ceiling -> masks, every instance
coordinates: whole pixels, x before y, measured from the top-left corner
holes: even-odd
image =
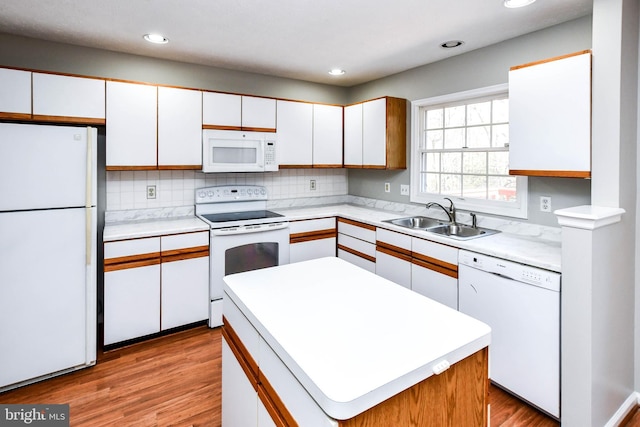
[[[153,57],[342,86],[351,86],[393,74],[590,14],[593,0],[539,0],[532,5],[521,9],[506,9],[500,0],[174,0],[1,0],[0,5],[0,32],[65,43]],[[164,45],[154,45],[144,41],[142,35],[153,32],[161,33],[171,41]],[[439,44],[450,40],[464,40],[464,45],[454,49],[442,49]],[[337,77],[327,74],[331,68],[346,69],[346,75]]]

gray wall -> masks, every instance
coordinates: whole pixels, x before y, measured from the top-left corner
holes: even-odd
[[[460,55],[349,89],[348,102],[353,103],[386,95],[405,98],[410,101],[484,87],[508,82],[508,70],[512,66],[591,48],[592,21],[589,16],[543,30]],[[555,214],[539,212],[539,196],[552,196],[552,210],[590,203],[590,180],[558,178],[529,178],[529,200],[528,217],[530,222],[543,225],[558,226]],[[409,204],[409,196],[400,196],[400,184],[410,184],[410,171],[370,171],[349,169],[349,194],[366,197],[377,198]],[[384,182],[391,182],[391,193],[383,193]],[[407,142],[410,147],[410,131]]]
[[[346,100],[346,90],[341,87],[319,84],[252,73],[248,73],[114,52],[39,40],[0,33],[0,66],[6,66],[135,81],[255,95],[323,103],[345,104]]]

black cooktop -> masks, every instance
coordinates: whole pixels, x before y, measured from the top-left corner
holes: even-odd
[[[270,211],[266,210],[257,210],[253,211],[248,211],[234,212],[211,214],[206,214],[201,216],[212,223],[235,221],[252,220],[270,218],[282,217],[283,215]]]

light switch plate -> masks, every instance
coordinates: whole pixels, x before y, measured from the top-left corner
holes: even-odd
[[[401,195],[406,195],[406,196],[410,195],[410,186],[408,185],[401,185],[400,187],[400,191]]]
[[[385,181],[384,187],[384,191],[388,193],[389,191],[390,193],[390,183],[386,182]]]

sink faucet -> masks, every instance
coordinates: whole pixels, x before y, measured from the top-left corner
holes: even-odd
[[[430,202],[426,204],[426,208],[428,209],[432,207],[436,206],[442,209],[447,215],[451,224],[456,224],[456,209],[453,202],[450,198],[444,198],[450,202],[450,205],[448,209],[436,202]]]

